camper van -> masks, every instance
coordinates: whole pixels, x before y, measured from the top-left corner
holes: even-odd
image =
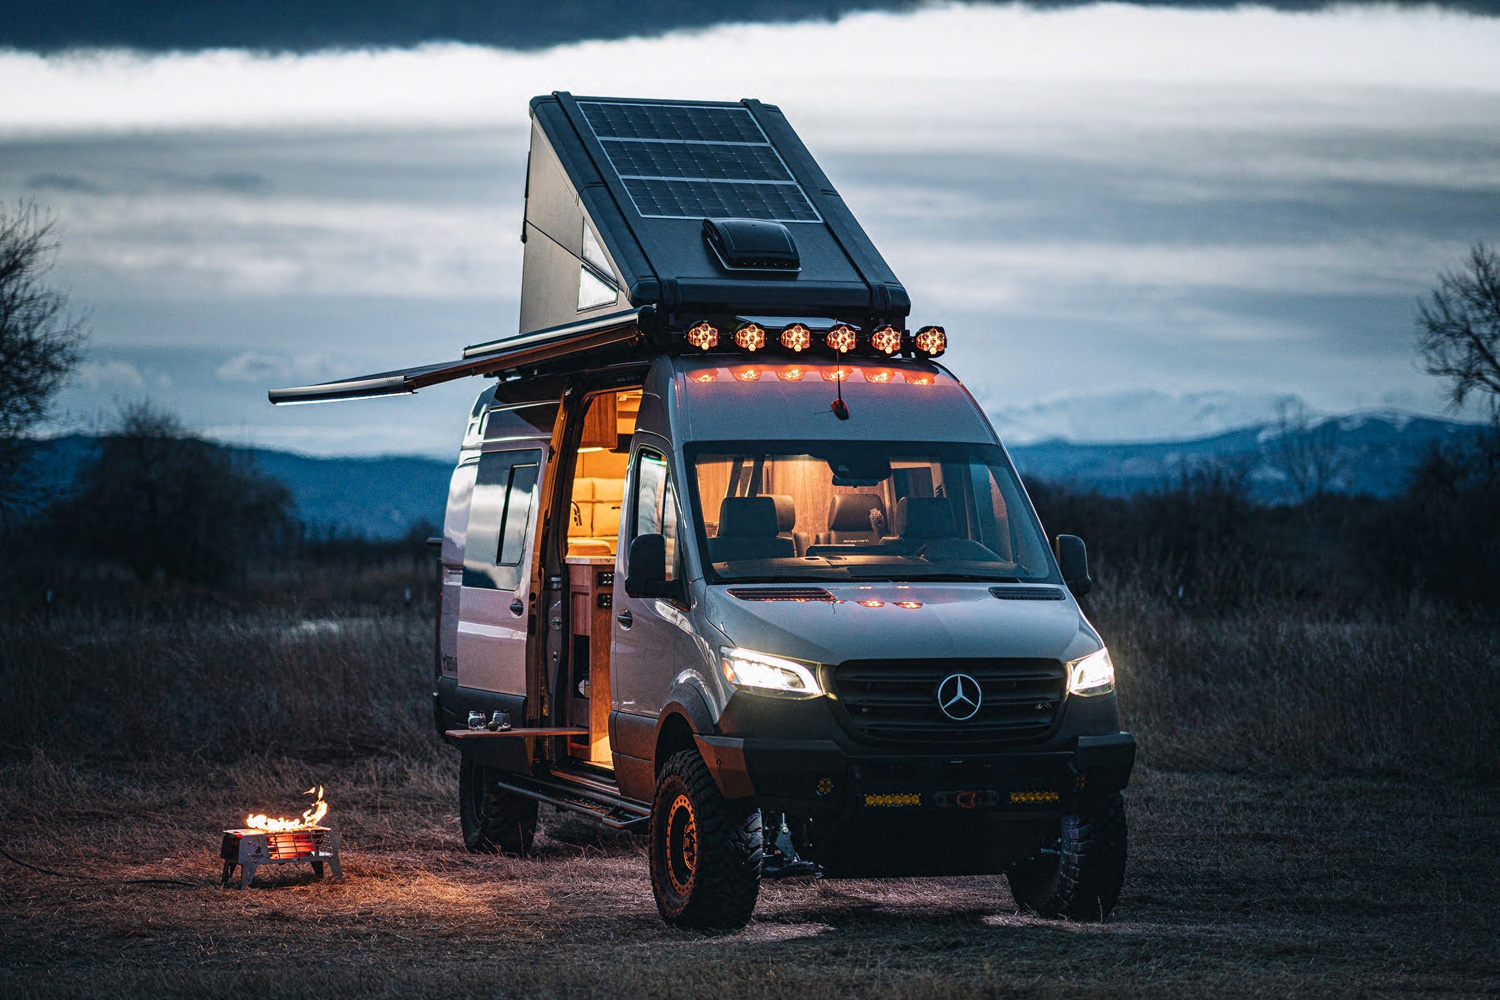
[[[1006,874],[1018,905],[1048,917],[1103,920],[1118,901],[1128,836],[1122,798],[1136,745],[1120,728],[1111,655],[1078,603],[1091,587],[1083,541],[1045,534],[1007,452],[970,392],[940,363],[948,338],[942,326],[909,327],[909,296],[777,107],[758,103],[643,101],[553,94],[532,101],[519,330],[450,361],[270,393],[278,404],[402,394],[460,377],[488,377],[467,418],[446,504],[433,693],[436,728],[458,753],[461,832],[470,851],[529,852],[541,803],[648,835],[651,882],[661,916],[672,925],[726,929],[750,920],[762,878]]]

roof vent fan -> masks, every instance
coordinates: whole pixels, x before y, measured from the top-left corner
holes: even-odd
[[[703,232],[705,240],[714,251],[721,265],[728,270],[759,270],[785,272],[800,271],[800,256],[789,230],[782,223],[749,219],[707,219],[703,220]]]

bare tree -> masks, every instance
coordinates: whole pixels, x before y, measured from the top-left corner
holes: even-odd
[[[1277,408],[1276,460],[1296,489],[1299,501],[1304,501],[1327,492],[1347,470],[1347,463],[1339,448],[1337,424],[1332,420],[1317,421],[1300,402],[1283,401]]]
[[[47,414],[53,397],[80,359],[85,334],[82,322],[68,311],[66,296],[45,283],[57,246],[52,236],[53,224],[34,204],[22,202],[10,209],[0,206],[0,517],[7,517],[33,498],[18,480],[33,443],[29,434]]]
[[[1493,248],[1481,242],[1475,244],[1461,269],[1442,273],[1429,299],[1419,304],[1419,344],[1427,373],[1451,380],[1448,394],[1451,406],[1460,407],[1473,395],[1481,398],[1493,421],[1500,425],[1500,257]]]

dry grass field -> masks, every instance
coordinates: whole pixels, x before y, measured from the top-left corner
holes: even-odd
[[[1095,613],[1120,663],[1127,724],[1142,739],[1142,762],[1127,798],[1133,838],[1126,887],[1115,917],[1101,925],[1055,923],[1017,914],[1002,878],[767,883],[752,925],[731,935],[669,931],[655,914],[641,843],[544,810],[538,855],[526,861],[464,854],[458,836],[455,754],[432,737],[427,705],[432,621],[420,610],[372,603],[199,608],[191,613],[67,611],[0,619],[0,846],[25,862],[105,880],[55,878],[0,859],[0,996],[917,996],[1500,996],[1500,786],[1497,781],[1500,638],[1492,624],[1419,608],[1389,620],[1323,620],[1285,608],[1193,617],[1131,589],[1103,587]],[[295,812],[301,789],[324,783],[345,845],[344,880],[316,880],[306,868],[263,869],[249,892],[219,890],[218,833],[253,811]],[[192,885],[126,885],[125,879],[166,877]]]

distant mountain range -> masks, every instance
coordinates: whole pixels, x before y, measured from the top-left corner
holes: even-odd
[[[1222,463],[1245,474],[1254,498],[1273,504],[1297,499],[1297,486],[1287,472],[1289,460],[1276,425],[1263,424],[1183,441],[1084,443],[1054,440],[1010,446],[1010,452],[1023,476],[1117,496],[1160,489],[1176,481],[1183,471],[1209,463]],[[295,500],[297,516],[314,529],[377,539],[404,536],[415,524],[441,525],[452,462],[420,456],[314,457],[257,448],[249,453],[265,473],[286,482]],[[1459,443],[1479,433],[1477,425],[1388,412],[1324,418],[1303,428],[1334,491],[1389,496],[1401,491],[1413,466],[1437,443]],[[56,489],[66,489],[97,447],[94,438],[72,435],[46,441],[35,463],[42,480]]]
[[[1159,489],[1180,478],[1183,471],[1218,462],[1245,474],[1253,498],[1272,504],[1297,500],[1299,491],[1288,468],[1307,465],[1309,457],[1323,467],[1330,491],[1388,496],[1401,492],[1413,467],[1437,444],[1463,442],[1481,432],[1477,425],[1390,412],[1374,412],[1313,420],[1301,428],[1302,454],[1290,453],[1276,424],[1260,424],[1184,441],[1082,443],[1054,440],[1014,446],[1008,449],[1024,477],[1032,477],[1112,495],[1124,495]]]

